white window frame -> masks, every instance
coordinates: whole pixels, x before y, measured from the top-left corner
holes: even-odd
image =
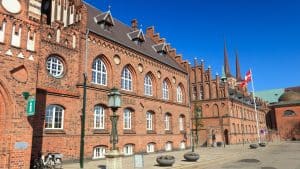
[[[184,131],[185,130],[184,125],[185,121],[185,117],[181,115],[180,117],[179,115],[179,129],[180,131]]]
[[[151,112],[147,112],[146,115],[146,127],[148,131],[154,130],[153,129],[153,113]]]
[[[133,151],[134,145],[132,144],[126,144],[123,149],[123,152],[125,156],[133,155]]]
[[[58,78],[62,76],[64,72],[64,65],[62,61],[59,56],[53,55],[49,57],[48,56],[46,63],[46,67],[49,74],[56,78]]]
[[[58,105],[48,105],[46,109],[45,122],[45,129],[63,129],[64,115],[64,108]],[[57,117],[56,117],[58,112],[59,114],[60,112],[60,123],[59,121],[61,127],[55,127],[55,121]],[[49,123],[50,122],[52,123]]]
[[[94,147],[93,152],[93,159],[101,159],[105,158],[106,149],[108,149],[104,146],[96,146],[98,147]]]
[[[153,94],[152,89],[153,85],[152,87],[152,81],[151,77],[147,74],[144,79],[144,94],[148,96],[152,96]]]
[[[147,154],[148,153],[152,153],[155,152],[155,144],[153,143],[148,143],[146,149]]]
[[[105,129],[105,110],[102,106],[96,105],[94,108],[94,129]],[[99,121],[99,124],[96,123]]]
[[[165,147],[165,151],[172,151],[172,142],[166,142]]]
[[[132,111],[129,109],[124,109],[123,116],[123,129],[125,129],[130,130],[132,126]]]
[[[178,86],[177,89],[177,101],[178,103],[182,103],[183,101],[183,97],[182,90],[180,86]]]
[[[164,118],[165,126],[165,130],[170,130],[170,123],[171,115],[167,114],[165,114],[165,120]]]
[[[127,68],[129,67],[125,67],[124,69],[123,67],[121,78],[121,89],[124,90],[128,91],[132,91],[132,75],[129,69]]]
[[[162,93],[163,97],[161,97],[165,100],[169,100],[169,88],[168,84],[166,80],[164,80],[162,86]]]
[[[107,71],[106,66],[102,60],[103,59],[97,58],[93,61],[92,70],[92,83],[106,86],[107,84]]]
[[[180,149],[182,150],[186,149],[186,143],[183,141],[181,141],[180,144]]]

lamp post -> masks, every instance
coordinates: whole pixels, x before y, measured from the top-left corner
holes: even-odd
[[[112,145],[112,150],[105,155],[107,160],[106,162],[107,164],[107,168],[112,169],[119,169],[123,168],[122,165],[122,156],[123,156],[118,150],[118,148],[116,148],[116,143],[117,145],[118,141],[117,122],[119,117],[120,116],[116,115],[116,111],[121,107],[121,95],[117,88],[113,87],[111,90],[108,94],[108,107],[110,107],[113,112],[113,114],[110,118],[112,125],[110,137],[110,142]]]
[[[116,112],[119,107],[120,109],[121,103],[121,95],[117,88],[113,87],[108,95],[108,106],[112,109],[113,113],[113,114],[110,118],[110,119],[112,123],[112,128],[110,136],[110,143],[112,143],[112,150],[116,150],[116,145],[118,142],[117,124],[118,118],[120,116],[116,115]]]

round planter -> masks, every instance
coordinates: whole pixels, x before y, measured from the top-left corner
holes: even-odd
[[[250,148],[253,149],[259,148],[258,147],[258,145],[256,144],[250,144]]]
[[[184,154],[184,157],[186,161],[196,161],[200,158],[199,154],[198,154],[194,152],[188,152]]]
[[[172,166],[175,162],[175,158],[174,156],[166,155],[162,155],[164,156],[160,156],[156,158],[156,160],[160,167],[161,166]]]
[[[262,147],[266,147],[266,143],[259,143],[259,146]]]

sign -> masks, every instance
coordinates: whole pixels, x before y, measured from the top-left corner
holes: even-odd
[[[36,102],[35,98],[31,97],[31,99],[30,97],[27,103],[27,107],[26,110],[27,116],[31,116],[35,115],[35,106]]]
[[[16,150],[24,150],[28,148],[28,143],[26,142],[15,142],[15,145],[14,146]]]
[[[143,168],[144,166],[144,162],[143,155],[141,154],[138,154],[134,155],[134,168]]]

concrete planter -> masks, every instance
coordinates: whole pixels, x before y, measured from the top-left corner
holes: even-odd
[[[161,166],[172,166],[175,162],[175,158],[174,156],[166,155],[161,155],[163,156],[158,156],[156,159],[156,160],[160,167]]]
[[[258,145],[256,144],[250,144],[250,148],[253,149],[259,148],[258,147]]]
[[[200,155],[194,152],[188,152],[184,154],[184,157],[186,161],[197,161],[200,157]]]

